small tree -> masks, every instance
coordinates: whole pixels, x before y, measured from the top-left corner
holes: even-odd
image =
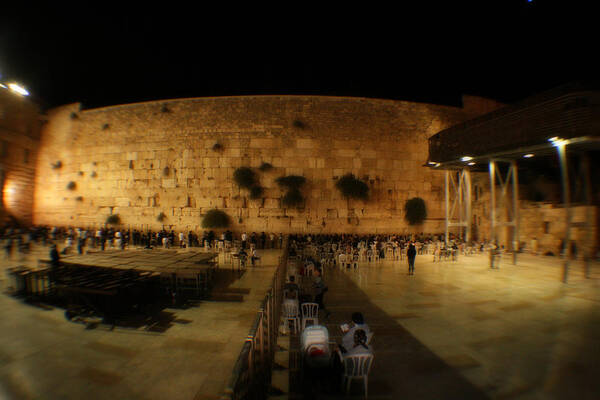
[[[283,176],[276,179],[276,183],[282,188],[285,188],[289,190],[297,189],[298,190],[305,184],[306,180],[305,176],[292,175],[287,176]]]
[[[300,188],[305,184],[306,180],[305,176],[292,175],[287,176],[283,176],[276,179],[276,183],[279,185],[281,189],[285,189],[287,190],[286,194],[282,198],[282,205],[287,208],[298,207],[304,204],[304,198],[300,192]]]
[[[247,167],[238,167],[234,172],[233,177],[234,181],[240,188],[249,189],[256,185],[256,176],[254,172],[251,168]]]
[[[230,224],[230,219],[228,215],[224,212],[220,210],[216,209],[212,209],[207,212],[204,216],[202,220],[202,228],[227,228]]]
[[[117,214],[112,214],[107,217],[106,222],[107,225],[119,225],[121,224],[121,220],[119,215]]]
[[[345,198],[350,199],[368,200],[369,196],[369,188],[367,184],[359,179],[358,179],[352,174],[350,173],[343,176],[336,182],[335,186],[341,193]]]
[[[304,201],[304,198],[301,193],[298,189],[290,189],[282,198],[282,205],[287,208],[299,207],[299,206],[303,205]]]
[[[273,169],[273,168],[272,164],[265,162],[264,162],[260,165],[259,169],[260,171],[265,172],[269,171],[269,170]]]
[[[423,199],[418,197],[414,197],[406,201],[405,206],[405,219],[408,221],[409,225],[414,225],[421,224],[427,217],[427,212],[425,203]]]
[[[249,194],[250,199],[255,199],[253,200],[259,199],[263,196],[264,190],[264,188],[260,186],[256,185],[257,186],[253,186],[250,190],[250,196]]]

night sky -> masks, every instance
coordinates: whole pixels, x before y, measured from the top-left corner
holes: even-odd
[[[144,5],[86,8],[81,7],[13,9],[4,6],[0,18],[0,81],[18,81],[30,91],[32,98],[45,108],[82,101],[84,108],[169,98],[265,94],[304,94],[369,97],[459,105],[461,93],[486,96],[509,103],[571,81],[597,79],[598,29],[587,1],[502,0],[496,1],[481,0],[476,2],[444,1],[393,2],[396,8],[347,2],[336,7],[320,4],[280,2],[277,6],[207,6],[200,2],[193,8],[171,6],[164,2]]]

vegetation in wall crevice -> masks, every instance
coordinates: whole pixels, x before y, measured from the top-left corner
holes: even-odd
[[[108,225],[119,225],[121,224],[121,220],[119,215],[117,214],[112,214],[108,216],[105,223]]]
[[[221,228],[225,228],[229,227],[230,223],[230,219],[228,215],[224,212],[220,210],[216,209],[210,209],[204,216],[201,224],[203,228],[214,228],[216,229]]]
[[[422,223],[427,217],[427,211],[425,202],[422,198],[418,197],[414,197],[406,201],[404,209],[405,211],[405,218],[409,225],[417,225]]]

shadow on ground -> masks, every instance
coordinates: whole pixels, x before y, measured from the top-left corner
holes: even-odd
[[[371,302],[369,298],[344,272],[337,269],[332,269],[325,275],[329,290],[325,298],[325,304],[331,313],[330,317],[321,323],[328,327],[331,341],[340,342],[339,324],[349,321],[352,312],[359,311],[363,313],[367,322],[374,332],[372,347],[375,355],[373,367],[369,376],[368,395],[373,398],[406,399],[488,399],[487,395],[464,378],[458,371],[447,364],[404,328],[397,321]],[[299,349],[299,340],[297,336],[291,336],[290,360],[290,398],[319,399],[339,399],[347,397],[341,393],[339,380],[331,368],[318,370],[303,369]],[[364,392],[362,381],[357,380],[351,385],[350,396],[362,397]]]

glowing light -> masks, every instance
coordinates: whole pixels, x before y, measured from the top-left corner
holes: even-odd
[[[524,158],[530,158],[534,157],[534,154],[531,153],[523,155]]]
[[[437,163],[433,161],[428,161],[428,165],[436,165]]]
[[[553,137],[549,139],[548,140],[548,141],[553,142],[554,142],[560,139],[560,138],[556,136],[554,137]]]
[[[469,162],[467,165],[471,166],[477,164],[474,162]]]
[[[29,93],[26,89],[19,85],[15,83],[9,83],[8,86],[12,91],[19,94],[24,96],[28,96],[29,94]]]
[[[463,156],[461,159],[461,161],[465,162],[470,161],[473,159],[472,157],[468,156]]]
[[[1,83],[0,84],[0,88],[8,89],[8,87]]]

